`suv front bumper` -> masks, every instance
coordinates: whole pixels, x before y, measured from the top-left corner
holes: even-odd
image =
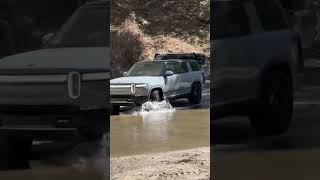
[[[139,106],[148,101],[148,96],[144,96],[130,95],[111,95],[111,105],[126,106]]]
[[[94,110],[88,110],[86,111],[68,107],[46,107],[42,106],[38,108],[34,106],[30,107],[22,106],[24,107],[13,106],[9,108],[13,110],[8,109],[0,112],[0,135],[13,136],[18,136],[27,137],[31,139],[38,140],[69,140],[79,136],[91,129],[95,129],[95,131],[104,132],[108,132],[108,123],[109,125],[106,109]]]

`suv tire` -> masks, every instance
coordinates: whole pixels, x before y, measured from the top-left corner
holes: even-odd
[[[150,101],[155,102],[159,102],[163,100],[161,92],[159,89],[155,89],[154,91],[153,89],[150,95]]]
[[[202,88],[200,84],[198,83],[196,83],[192,85],[191,93],[190,94],[188,99],[190,104],[199,104],[201,102],[202,92]]]
[[[292,80],[289,73],[281,72],[283,71],[272,71],[268,73],[263,85],[261,95],[251,115],[251,123],[256,130],[259,135],[274,135],[281,134],[287,131],[291,122],[293,106],[293,95]]]
[[[91,122],[88,126],[88,124],[81,128],[80,130],[86,141],[95,141],[100,140],[102,139],[104,134],[108,131],[109,127],[108,128],[109,125],[107,121],[107,113],[108,112],[100,110],[102,111],[96,111],[95,113],[83,114],[83,118],[88,122],[88,121]]]

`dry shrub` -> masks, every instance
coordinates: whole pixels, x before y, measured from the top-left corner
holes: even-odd
[[[179,38],[168,36],[158,36],[152,37],[148,36],[144,36],[142,40],[143,43],[145,48],[142,55],[145,59],[149,59],[153,58],[155,53],[161,53],[159,54],[168,53],[189,53],[193,52],[198,53],[205,53],[205,47],[201,47],[199,44],[193,44],[187,39]]]
[[[121,28],[111,28],[111,62],[112,72],[114,77],[120,77],[123,71],[127,71],[135,62],[139,60],[143,50],[143,44],[139,41],[140,35],[140,30],[136,23],[131,19],[127,19],[120,27]]]
[[[174,1],[168,0],[141,0],[137,1],[131,0],[112,0],[111,23],[112,26],[111,31],[111,63],[115,77],[119,77],[123,71],[127,71],[135,62],[145,59],[153,59],[155,53],[168,53],[172,52],[189,53],[194,52],[209,55],[209,0],[178,0]]]

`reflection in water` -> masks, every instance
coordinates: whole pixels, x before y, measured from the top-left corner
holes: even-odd
[[[181,111],[177,111],[163,102],[156,104],[149,104],[144,106],[152,107],[147,110],[143,109],[140,111],[136,112],[132,115],[111,116],[110,129],[110,140],[111,156],[114,157],[159,152],[209,146],[210,140],[210,116],[209,109]],[[158,108],[160,106],[163,108]]]
[[[157,139],[161,141],[166,141],[168,138],[168,123],[172,118],[174,114],[175,110],[172,106],[169,101],[163,101],[161,102],[147,102],[143,104],[141,110],[138,114],[142,117],[143,123],[143,130],[146,132],[150,133],[148,136],[150,140],[155,139]]]
[[[95,143],[91,142],[90,144],[84,144],[78,147],[73,150],[73,154],[77,157],[77,159],[72,165],[73,167],[83,173],[88,172],[95,172],[105,177],[106,180],[109,175],[109,168],[109,164],[107,160],[110,158],[106,156],[110,153],[107,153],[107,149],[109,149],[109,135],[105,134],[102,139],[101,141]]]

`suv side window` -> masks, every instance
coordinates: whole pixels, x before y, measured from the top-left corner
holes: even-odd
[[[248,16],[244,6],[243,7],[243,3],[239,2],[225,1],[220,1],[222,2],[217,2],[211,3],[211,10],[212,8],[211,18],[213,21],[213,39],[228,37],[233,36],[241,36],[249,34],[251,32],[251,28],[250,28]]]
[[[185,62],[179,62],[176,64],[177,74],[187,73],[189,71],[188,68],[187,63]]]
[[[284,16],[284,13],[283,13],[279,3],[278,3],[274,0],[255,0],[254,2],[255,8],[256,6],[257,13],[261,21],[263,27],[265,31],[271,31],[285,29],[287,28],[287,23]]]
[[[174,63],[168,62],[170,63],[166,63],[165,66],[165,71],[171,71],[175,74],[176,73],[175,70]]]
[[[200,67],[198,63],[196,62],[190,62],[190,64],[192,71],[200,71]]]
[[[171,71],[175,74],[180,74],[189,72],[188,71],[188,67],[186,63],[184,62],[168,62],[166,65],[165,69],[167,70],[165,71]]]

